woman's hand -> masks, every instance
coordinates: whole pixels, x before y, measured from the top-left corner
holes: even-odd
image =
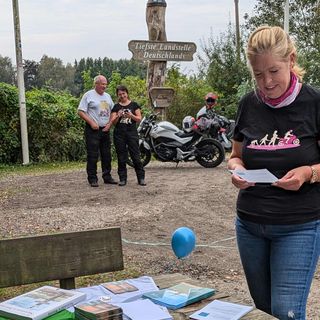
[[[117,112],[117,116],[118,118],[122,117],[124,113],[123,109],[121,109]]]
[[[302,184],[309,181],[312,173],[310,167],[311,166],[302,166],[291,170],[284,176],[272,185],[282,188],[286,190],[290,190],[295,191],[299,190]]]
[[[238,176],[234,174],[232,174],[232,182],[234,186],[240,189],[245,189],[247,188],[255,185],[255,183],[245,181],[245,180]]]

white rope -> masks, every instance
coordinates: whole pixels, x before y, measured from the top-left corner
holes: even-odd
[[[234,236],[232,237],[231,237],[215,241],[210,244],[197,244],[196,247],[200,247],[217,248],[231,249],[235,249],[235,247],[229,246],[219,246],[213,245],[220,242],[222,242],[232,240],[233,240],[237,237]],[[131,241],[124,238],[122,238],[122,240],[124,243],[137,245],[154,246],[171,246],[171,244],[158,242],[156,243],[141,241]]]

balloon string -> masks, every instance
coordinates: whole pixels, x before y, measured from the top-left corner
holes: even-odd
[[[122,238],[122,240],[124,243],[131,244],[139,245],[154,246],[171,246],[171,244],[158,242],[157,243],[153,243],[141,241],[131,241],[124,238]],[[235,239],[234,235],[233,237],[231,237],[215,241],[210,244],[199,244],[194,246],[196,247],[200,247],[219,248],[229,248],[227,249],[234,248],[235,247],[225,246],[214,246],[213,244],[226,241],[233,240]]]

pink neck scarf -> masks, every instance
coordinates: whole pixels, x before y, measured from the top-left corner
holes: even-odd
[[[287,106],[291,104],[296,98],[299,92],[301,87],[301,83],[299,83],[298,78],[294,73],[291,73],[290,85],[286,92],[281,95],[280,97],[274,99],[270,98],[269,98],[260,90],[258,90],[258,94],[262,101],[270,107],[273,108],[279,108]]]

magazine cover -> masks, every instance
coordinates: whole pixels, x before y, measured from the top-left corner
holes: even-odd
[[[63,309],[65,309],[86,298],[86,294],[72,290],[67,290],[49,286],[44,286],[0,303],[0,315],[11,319],[24,320],[40,320]]]
[[[110,282],[102,284],[103,287],[115,294],[119,294],[123,293],[128,292],[138,291],[138,288],[131,284],[123,280],[124,281]]]
[[[211,296],[215,293],[215,289],[206,288],[202,287],[195,286],[187,283],[180,283],[180,284],[164,289],[156,291],[146,293],[142,296],[150,299],[156,303],[165,306],[170,309],[177,309]]]

